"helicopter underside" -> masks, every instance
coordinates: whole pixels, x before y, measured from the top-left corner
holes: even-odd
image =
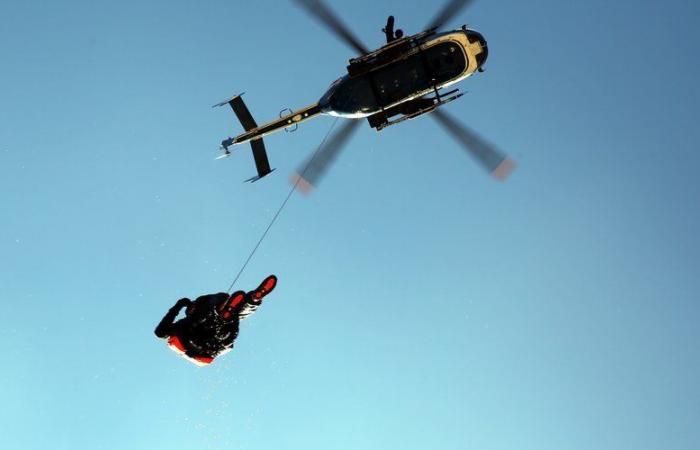
[[[369,122],[378,130],[384,128],[373,124],[381,124],[394,114],[414,114],[418,111],[429,112],[424,106],[427,94],[434,93],[439,100],[439,90],[456,83],[472,75],[480,66],[479,58],[484,56],[486,51],[485,42],[482,38],[473,38],[476,32],[465,29],[437,34],[425,32],[403,40],[409,41],[417,36],[430,36],[389,61],[375,63],[354,76],[349,73],[334,82],[318,103],[280,117],[263,125],[246,127],[245,133],[221,142],[224,150],[230,146],[258,139],[285,128],[294,127],[300,123],[322,114],[351,119],[374,118]],[[390,44],[373,53],[378,55],[395,44]],[[221,104],[230,103],[235,112],[240,105],[231,104],[232,99]],[[352,72],[354,59],[348,69]]]
[[[335,82],[318,103],[323,113],[344,118],[359,119],[375,115],[404,103],[412,101],[460,81],[474,73],[477,68],[476,55],[483,51],[479,43],[471,43],[464,32],[456,31],[439,35],[417,48],[409,55],[357,76],[346,75]]]

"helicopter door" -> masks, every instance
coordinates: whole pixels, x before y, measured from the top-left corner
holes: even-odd
[[[387,66],[372,73],[380,104],[384,107],[394,103],[399,102],[419,92],[430,88],[428,77],[425,71],[425,68],[421,60],[420,55],[416,54],[406,59],[392,63]]]

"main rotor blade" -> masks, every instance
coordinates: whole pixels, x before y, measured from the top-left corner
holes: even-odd
[[[500,180],[505,180],[515,168],[516,164],[504,154],[485,141],[474,132],[464,125],[460,123],[441,109],[437,109],[431,114],[448,132],[454,138],[494,177]]]
[[[312,15],[330,30],[338,36],[346,43],[362,54],[370,53],[364,44],[360,41],[322,0],[294,0],[301,6],[306,9],[308,13]]]
[[[360,123],[360,120],[348,120],[325,141],[318,150],[307,159],[299,168],[290,180],[303,194],[310,194],[313,189],[317,187],[325,174],[337,158]]]
[[[474,0],[450,0],[443,8],[435,17],[425,29],[441,28],[461,10],[465,7],[469,5]]]

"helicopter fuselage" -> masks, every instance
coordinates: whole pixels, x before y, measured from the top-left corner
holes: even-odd
[[[416,99],[461,81],[475,73],[480,66],[480,58],[486,51],[484,39],[476,39],[470,42],[467,32],[476,33],[471,30],[459,30],[435,35],[425,42],[396,59],[361,75],[356,76],[346,75],[335,81],[318,103],[322,113],[339,117],[356,119],[365,118],[396,106],[402,103]]]
[[[352,119],[366,118],[419,98],[459,82],[475,73],[484,62],[487,56],[486,42],[478,32],[464,28],[460,30],[429,34],[426,39],[389,61],[375,65],[365,72],[357,75],[348,74],[336,80],[317,103],[290,113],[268,123],[248,129],[243,133],[222,143],[224,147],[243,143],[266,136],[282,129],[290,127],[322,114]],[[381,54],[384,49],[396,46],[396,43],[391,43],[373,53]],[[407,43],[413,37],[407,37],[402,40]]]

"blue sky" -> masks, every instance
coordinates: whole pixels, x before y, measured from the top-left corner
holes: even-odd
[[[250,290],[269,272],[280,276],[279,287],[256,315],[244,323],[235,350],[210,368],[198,369],[173,355],[151,332],[176,298],[225,290],[288,191],[287,176],[313,150],[333,122],[327,117],[266,139],[275,174],[256,185],[241,183],[255,172],[247,149],[225,161],[213,161],[220,140],[241,130],[230,111],[208,106],[241,91],[258,121],[316,101],[354,55],[289,1],[262,0],[255,2],[215,1],[203,6],[188,2],[6,2],[1,5],[0,189],[3,211],[0,223],[0,294],[4,356],[0,373],[0,447],[22,449],[479,449],[691,449],[700,447],[699,279],[698,118],[697,2],[638,2],[478,1],[456,21],[483,31],[491,50],[486,72],[460,85],[468,94],[446,108],[518,160],[519,168],[505,184],[492,181],[427,117],[378,133],[363,127],[313,198],[295,195],[237,285]],[[425,1],[331,2],[369,47],[380,45],[386,15],[395,14],[402,29],[415,33],[433,16]]]

